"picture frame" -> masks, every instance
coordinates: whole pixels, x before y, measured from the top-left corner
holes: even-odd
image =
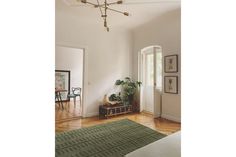
[[[169,56],[165,56],[164,59],[164,72],[167,73],[174,73],[178,72],[178,55],[167,55]]]
[[[164,79],[164,91],[165,93],[178,94],[178,76],[165,76]]]
[[[70,90],[70,71],[68,70],[55,70],[55,88],[58,90],[66,90],[59,93],[61,93],[61,97],[62,101],[68,101],[68,96],[67,98],[68,93]]]

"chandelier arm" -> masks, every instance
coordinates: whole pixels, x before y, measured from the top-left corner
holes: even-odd
[[[116,4],[120,4],[122,3],[113,2],[111,3],[107,3],[107,6]],[[101,6],[99,7],[104,7],[105,5],[106,4],[102,4],[95,6],[97,7]]]
[[[109,5],[118,4],[122,4],[124,2],[122,1],[115,1],[117,2],[106,3]]]
[[[102,9],[101,9],[99,1],[97,0],[98,6],[102,17],[103,14]],[[105,18],[103,16],[102,18],[105,20]]]
[[[104,7],[106,5],[104,4],[100,4],[98,5],[94,6],[96,7]]]
[[[107,4],[107,0],[105,0],[105,4],[104,2],[105,6],[104,9],[105,7],[105,12],[104,19],[105,17],[104,23],[104,27],[108,27],[107,24],[107,7],[108,9]],[[101,8],[101,7],[100,6],[100,8]]]
[[[117,10],[107,7],[107,9],[115,12],[120,13],[125,15],[125,12],[124,12]]]
[[[105,0],[105,16],[107,16],[107,7],[108,9],[107,4],[107,0]]]
[[[87,1],[86,2],[86,3],[94,6],[95,7],[98,5]]]
[[[93,2],[89,2],[86,0],[81,0],[82,3],[89,4],[95,7],[96,8],[100,7],[99,8],[101,15],[102,19],[103,17],[104,22],[104,26],[106,29],[108,33],[109,31],[109,27],[107,25],[107,10],[110,10],[115,12],[120,13],[126,16],[129,16],[129,13],[128,12],[124,12],[114,9],[108,7],[109,5],[118,4],[122,4],[123,2],[123,0],[119,0],[115,2],[108,3],[107,0],[104,0],[104,4],[100,4],[99,1],[100,0],[97,0],[97,4],[91,3]],[[104,15],[102,9],[102,8],[104,8]]]

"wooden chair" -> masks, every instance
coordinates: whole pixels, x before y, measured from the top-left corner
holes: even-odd
[[[79,87],[74,88],[76,87],[72,87],[72,91],[71,89],[72,92],[68,92],[68,95],[67,95],[69,102],[71,97],[72,98],[74,99],[74,107],[76,107],[76,97],[79,97],[80,99],[80,107],[81,105],[81,88]]]

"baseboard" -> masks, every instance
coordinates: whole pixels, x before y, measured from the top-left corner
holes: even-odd
[[[141,112],[148,114],[153,115],[153,112],[147,111],[148,110],[144,110]]]
[[[162,114],[161,117],[163,118],[177,122],[181,122],[181,119],[179,117],[175,117],[170,115],[164,114]]]
[[[178,117],[173,116],[165,114],[162,114],[161,117],[163,118],[177,122],[181,122],[181,119]],[[92,117],[97,116],[100,114],[97,112],[92,112],[94,113],[90,113],[84,114],[86,115],[82,118]],[[159,113],[154,117],[159,117],[160,115],[160,113]]]
[[[161,116],[160,112],[159,114],[158,112],[155,116],[154,114],[154,118],[157,118]]]
[[[98,112],[94,112],[93,113],[89,113],[85,114],[86,115],[82,117],[84,118],[93,117],[95,116],[98,116],[100,114]]]

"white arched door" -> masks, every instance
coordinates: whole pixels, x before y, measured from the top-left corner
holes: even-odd
[[[161,113],[161,101],[162,81],[162,54],[161,47],[157,46],[150,46],[152,47],[148,47],[141,50],[140,63],[140,80],[141,80],[143,84],[141,88],[141,111],[145,111],[151,113],[156,117],[159,117]]]

